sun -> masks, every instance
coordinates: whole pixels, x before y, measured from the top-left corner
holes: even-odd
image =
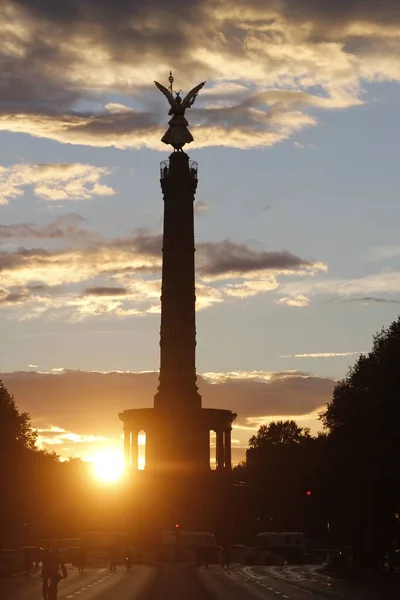
[[[111,483],[116,482],[122,475],[124,468],[124,463],[122,454],[117,448],[107,448],[96,453],[92,460],[94,469],[95,476],[102,482]]]

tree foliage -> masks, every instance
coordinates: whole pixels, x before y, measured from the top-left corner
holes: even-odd
[[[325,433],[315,436],[292,421],[280,421],[261,426],[256,435],[251,437],[245,463],[237,468],[237,476],[251,484],[256,499],[255,510],[262,517],[257,524],[271,527],[270,518],[279,529],[302,528],[310,535],[315,535],[333,543],[348,544],[359,550],[360,557],[371,556],[377,565],[395,539],[400,544],[400,529],[398,519],[400,511],[400,471],[399,467],[400,445],[399,425],[400,419],[400,318],[374,336],[371,352],[361,355],[342,380],[336,383],[332,398],[321,417]]]
[[[398,430],[400,419],[400,318],[374,336],[372,350],[366,355],[361,355],[354,366],[350,368],[344,379],[337,383],[334,389],[333,398],[322,417],[323,424],[329,433],[355,441],[363,447],[373,448],[376,454],[377,446],[387,454],[386,459],[391,460],[391,454],[390,447],[400,449],[400,438]]]
[[[285,421],[274,421],[267,425],[262,425],[258,430],[257,434],[252,436],[249,441],[249,449],[262,448],[270,445],[285,444],[297,444],[310,439],[310,432],[309,428],[300,428],[295,421],[291,420]]]
[[[34,450],[36,447],[37,434],[32,428],[29,414],[24,412],[20,413],[17,408],[14,398],[8,391],[4,384],[0,380],[0,446],[3,453],[13,453],[17,450]]]

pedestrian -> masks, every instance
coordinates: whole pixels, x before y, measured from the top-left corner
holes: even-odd
[[[111,572],[115,572],[116,570],[116,552],[115,548],[111,548],[110,553],[110,570]]]
[[[59,551],[54,549],[54,550],[47,549],[43,554],[42,559],[42,588],[43,600],[48,600],[48,593],[50,580],[55,580],[57,585],[60,578],[67,578],[67,572],[64,561]],[[62,570],[62,575],[58,572]]]
[[[210,560],[210,553],[211,549],[209,547],[205,546],[204,549],[204,563],[205,569],[208,569]]]
[[[228,546],[226,544],[223,549],[222,555],[223,559],[223,563],[222,565],[223,569],[229,570],[230,564],[230,551]]]
[[[132,566],[132,556],[131,549],[129,548],[127,548],[125,554],[125,562],[127,571],[130,571]]]
[[[86,562],[86,550],[84,547],[80,547],[78,553],[78,571],[83,573]]]

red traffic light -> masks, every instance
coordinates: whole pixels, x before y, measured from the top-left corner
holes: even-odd
[[[180,526],[178,525],[180,524],[176,524],[175,527],[177,529],[179,529]]]
[[[306,492],[307,496],[311,496],[311,491],[309,490]]]

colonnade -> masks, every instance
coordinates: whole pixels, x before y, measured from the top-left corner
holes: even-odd
[[[208,441],[208,448],[204,448],[207,452],[205,460],[205,469],[210,468],[210,431],[214,431],[216,435],[216,470],[229,470],[232,468],[231,449],[231,427],[226,428],[218,428],[208,431],[207,439]],[[145,433],[144,431],[131,428],[125,422],[124,431],[124,460],[126,468],[132,471],[138,470],[139,448],[138,440],[140,433]]]

